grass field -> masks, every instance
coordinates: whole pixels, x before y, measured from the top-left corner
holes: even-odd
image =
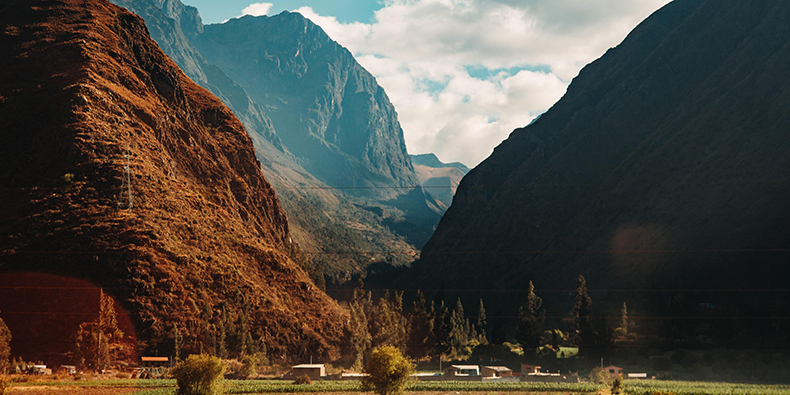
[[[39,381],[24,383],[15,383],[9,395],[66,395],[73,394],[77,395],[110,394],[115,390],[119,393],[139,395],[174,395],[176,385],[175,380],[145,380],[123,379],[121,380]],[[467,394],[472,395],[495,394],[522,394],[569,395],[596,394],[606,386],[584,383],[502,383],[458,382],[449,381],[445,382],[416,382],[409,386],[407,393],[418,395],[444,395]],[[790,395],[790,386],[681,381],[627,380],[625,384],[625,393],[631,395],[652,395],[657,394],[698,395]],[[275,380],[224,380],[225,394],[361,394],[358,381],[321,381],[306,385],[294,385],[291,381]]]

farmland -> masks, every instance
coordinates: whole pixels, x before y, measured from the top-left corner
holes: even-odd
[[[41,394],[54,395],[98,395],[117,393],[140,395],[170,395],[174,393],[176,384],[174,380],[128,380],[40,381],[16,384],[10,391],[10,395],[37,395]],[[447,382],[415,382],[408,387],[407,393],[422,395],[471,394],[477,395],[488,394],[595,394],[606,387],[589,383],[493,383],[445,381]],[[691,395],[790,395],[790,385],[767,385],[712,382],[638,380],[628,380],[625,384],[625,393],[631,395],[646,395],[663,394]],[[296,385],[289,381],[277,380],[225,380],[225,394],[360,394],[358,381],[320,381],[306,385]]]

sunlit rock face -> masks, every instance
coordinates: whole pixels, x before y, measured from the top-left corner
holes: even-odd
[[[287,218],[272,187],[263,176],[251,140],[241,123],[221,101],[188,78],[155,44],[141,18],[103,0],[45,1],[5,1],[0,8],[0,25],[7,27],[0,37],[4,63],[0,73],[0,181],[0,268],[6,281],[8,272],[32,271],[85,280],[109,293],[131,316],[140,351],[171,354],[176,330],[181,333],[185,354],[212,348],[225,327],[244,328],[245,340],[226,344],[238,355],[241,345],[264,344],[272,353],[294,357],[310,354],[336,359],[347,334],[345,312],[315,285],[297,262],[303,257],[292,243]]]

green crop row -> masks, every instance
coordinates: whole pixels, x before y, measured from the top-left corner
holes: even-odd
[[[772,385],[740,384],[716,382],[665,381],[647,380],[642,381],[630,380],[625,383],[625,392],[631,395],[650,395],[661,394],[690,395],[790,395],[790,386],[786,385]]]

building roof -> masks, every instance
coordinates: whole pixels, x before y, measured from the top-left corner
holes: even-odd
[[[324,368],[325,365],[323,364],[299,364],[301,365],[296,365],[291,368],[295,369],[299,368],[303,369],[307,369]]]
[[[483,366],[483,368],[498,371],[511,371],[513,370],[509,368],[504,366]]]
[[[169,357],[162,357],[144,356],[140,358],[142,362],[169,362]]]
[[[479,366],[477,365],[451,365],[451,368],[462,369],[475,369],[475,370],[479,369]]]
[[[607,370],[611,368],[612,368],[620,370],[623,370],[623,368],[612,365],[608,366],[607,366],[602,369]]]

